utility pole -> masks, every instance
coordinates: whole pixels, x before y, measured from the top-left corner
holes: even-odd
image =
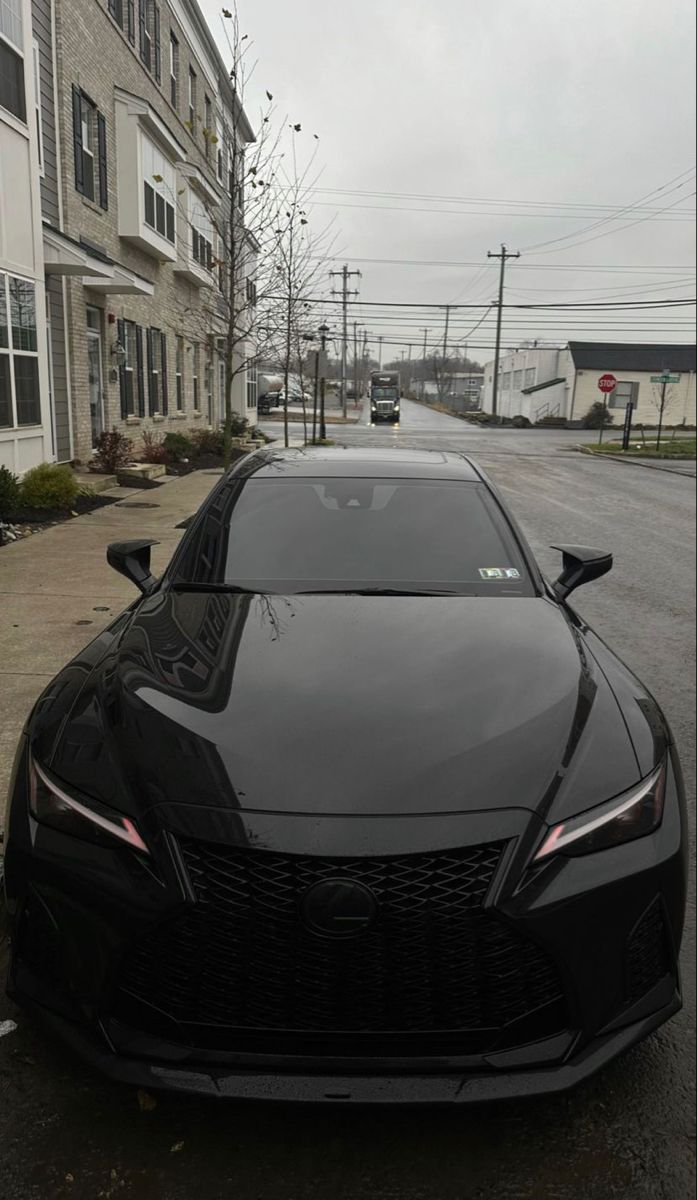
[[[442,402],[443,398],[443,384],[447,367],[447,358],[448,340],[450,317],[450,305],[445,305],[445,320],[443,346],[443,368],[440,378],[436,377],[437,395],[438,402]],[[437,370],[437,357],[434,355],[434,362]]]
[[[379,371],[382,367],[382,350],[383,336],[378,336],[379,350],[379,363],[378,361]]]
[[[354,407],[356,407],[358,403],[358,359],[357,332],[358,322],[354,320],[353,325],[353,368],[354,390]]]
[[[412,355],[412,344],[409,344],[408,349],[408,367],[407,386],[405,390],[407,392],[411,391]]]
[[[366,394],[367,380],[367,356],[368,334],[367,330],[364,330],[363,335],[362,360],[361,375],[361,390],[362,394]]]
[[[346,263],[340,272],[330,272],[330,277],[341,276],[342,284],[340,294],[342,298],[342,347],[341,370],[341,387],[340,392],[342,412],[345,417],[347,413],[347,404],[346,389],[347,367],[348,319],[348,301],[349,295],[359,295],[357,290],[349,291],[348,283],[351,277],[361,275],[360,271],[350,271]],[[332,291],[332,296],[338,292]]]
[[[487,258],[500,259],[500,273],[498,298],[497,319],[492,399],[492,416],[497,417],[499,363],[500,358],[501,334],[504,287],[505,265],[508,259],[520,257],[520,252],[508,253],[506,246],[502,244],[500,253],[487,252]]]
[[[421,399],[423,402],[425,394],[426,371],[427,351],[427,341],[429,330],[428,328],[423,328],[424,338],[423,346],[422,363]]]

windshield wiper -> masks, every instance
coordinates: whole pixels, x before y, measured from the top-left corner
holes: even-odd
[[[258,589],[248,588],[238,585],[223,582],[217,583],[193,582],[178,582],[170,585],[170,590],[177,592],[192,592],[246,594],[251,595],[270,594],[265,592],[260,592]]]
[[[332,595],[377,596],[464,596],[474,594],[461,592],[449,589],[404,589],[374,586],[375,587],[319,589],[297,592],[298,595]]]

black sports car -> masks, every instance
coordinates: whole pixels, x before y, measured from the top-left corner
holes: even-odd
[[[15,759],[6,843],[6,891],[11,930],[10,993],[116,1080],[221,1096],[377,1102],[462,1102],[562,1090],[583,1079],[673,1015],[681,1004],[677,961],[685,900],[684,797],[677,754],[664,718],[650,694],[567,604],[571,590],[611,569],[610,554],[563,545],[563,570],[554,584],[543,578],[514,520],[479,468],[458,454],[396,451],[262,451],[247,457],[223,477],[195,516],[162,579],[151,576],[149,541],[111,545],[108,560],[138,586],[142,596],[50,683],[30,715]]]

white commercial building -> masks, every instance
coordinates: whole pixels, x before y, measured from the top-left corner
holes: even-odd
[[[497,412],[500,417],[525,417],[533,423],[550,416],[579,423],[594,402],[603,399],[597,383],[601,375],[610,374],[617,379],[617,387],[606,399],[610,411],[615,413],[615,423],[620,425],[628,402],[634,406],[634,422],[648,425],[657,423],[662,387],[656,377],[668,370],[673,380],[666,389],[665,423],[695,425],[695,347],[689,345],[573,342],[554,346],[526,343],[502,356],[500,361]],[[485,365],[482,410],[491,412],[493,398],[493,361]]]

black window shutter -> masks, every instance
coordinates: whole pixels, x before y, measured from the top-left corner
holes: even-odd
[[[128,417],[127,407],[125,365],[122,363],[119,368],[120,397],[121,419],[124,420]],[[123,319],[117,319],[117,339],[120,346],[125,348],[125,324]]]
[[[78,88],[73,85],[72,89],[73,109],[73,128],[75,172],[75,186],[80,193],[84,192],[83,153],[82,132],[81,103],[81,96]]]
[[[160,334],[161,342],[161,396],[162,400],[161,409],[163,415],[167,415],[168,409],[168,387],[167,364],[167,347],[166,334]]]
[[[127,0],[127,32],[129,40],[132,44],[135,44],[135,0]]]
[[[149,407],[150,415],[153,416],[152,403],[152,390],[153,356],[152,331],[149,327],[146,331],[146,345],[147,367],[149,386]]]
[[[142,338],[143,330],[141,326],[136,326],[136,365],[137,383],[138,413],[140,417],[145,417],[145,391],[143,367],[143,343]]]
[[[144,63],[147,61],[146,41],[146,6],[147,0],[139,0],[139,44],[140,56]]]
[[[99,201],[102,209],[108,210],[107,160],[106,122],[104,117],[101,113],[97,113],[98,139],[99,190]]]
[[[156,81],[159,83],[161,79],[161,46],[160,23],[160,9],[154,4],[153,9],[154,60],[154,70]]]
[[[116,18],[117,9],[116,0],[108,0],[108,12],[112,17]]]

